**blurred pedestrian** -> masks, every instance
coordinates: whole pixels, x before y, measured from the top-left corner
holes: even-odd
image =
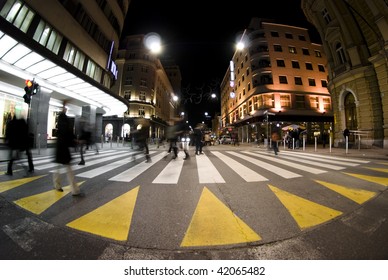
[[[28,125],[25,119],[20,116],[20,112],[16,110],[16,113],[11,120],[7,122],[5,140],[8,145],[9,149],[9,158],[6,175],[13,176],[13,161],[21,159],[21,153],[25,151],[27,156],[28,162],[28,170],[26,170],[27,175],[34,172],[34,168],[32,156],[30,148]]]
[[[203,135],[202,126],[201,124],[197,124],[193,131],[194,140],[195,146],[195,154],[198,155],[203,154],[202,150],[203,144]]]
[[[67,110],[66,104],[64,104],[61,113],[59,113],[57,123],[57,139],[55,155],[55,162],[66,166],[67,172],[68,183],[70,184],[72,195],[76,196],[81,194],[80,189],[78,185],[75,181],[74,174],[72,168],[70,164],[72,159],[70,151],[70,147],[74,147],[76,141],[70,121],[67,115],[66,116]],[[54,188],[59,191],[63,191],[61,181],[59,169],[60,165],[58,165],[58,169],[53,173]]]
[[[151,162],[151,158],[149,154],[149,148],[148,144],[149,138],[149,130],[150,126],[148,121],[144,119],[142,119],[137,121],[136,131],[134,133],[135,141],[139,147],[140,150],[144,150],[144,152],[146,156],[146,162]]]
[[[279,151],[278,144],[279,139],[280,141],[280,136],[278,131],[273,131],[271,135],[272,147],[274,151],[275,155],[278,155]]]

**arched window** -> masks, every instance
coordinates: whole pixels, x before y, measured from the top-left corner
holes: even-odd
[[[338,42],[335,47],[335,49],[339,63],[342,64],[343,64],[347,61],[346,58],[344,50],[341,43],[339,42]]]

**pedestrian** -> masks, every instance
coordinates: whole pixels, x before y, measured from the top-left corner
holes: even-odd
[[[139,147],[139,149],[144,150],[146,157],[146,162],[151,162],[151,159],[149,153],[149,148],[148,144],[149,138],[149,130],[150,126],[147,120],[142,119],[137,121],[136,131],[134,133],[135,140]]]
[[[271,135],[272,146],[274,151],[275,155],[278,155],[279,150],[278,146],[278,142],[280,138],[279,133],[277,131],[273,131]]]
[[[328,135],[325,130],[323,130],[322,137],[322,144],[324,149],[326,146],[327,141],[328,137]]]
[[[55,162],[63,165],[66,167],[68,182],[70,184],[71,190],[73,196],[77,196],[81,194],[79,186],[75,181],[74,174],[72,168],[70,164],[72,159],[70,151],[70,147],[74,147],[76,142],[72,127],[69,119],[67,115],[66,116],[67,110],[66,104],[64,104],[61,112],[59,113],[57,121],[57,139],[55,155]],[[53,173],[54,188],[58,191],[63,191],[61,181],[59,170],[60,165],[58,165],[58,169]]]
[[[25,119],[20,116],[20,112],[16,111],[16,113],[11,120],[7,122],[6,128],[6,132],[5,139],[7,144],[9,148],[9,158],[6,175],[13,176],[13,164],[15,160],[19,160],[21,157],[21,153],[25,151],[27,156],[28,164],[28,170],[26,170],[27,175],[34,172],[34,168],[32,156],[30,148],[28,125]]]
[[[195,154],[198,155],[203,154],[202,149],[202,143],[203,137],[202,126],[201,124],[197,124],[193,131],[195,147]]]

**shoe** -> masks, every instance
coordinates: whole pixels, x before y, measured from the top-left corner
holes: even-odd
[[[4,174],[7,175],[12,176],[14,174],[7,172]]]
[[[78,165],[85,165],[85,161],[80,161]]]
[[[63,192],[63,189],[61,187],[57,188],[59,187],[55,187],[55,191],[56,190],[60,192]]]

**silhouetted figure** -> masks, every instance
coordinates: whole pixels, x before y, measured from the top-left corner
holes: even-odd
[[[9,160],[6,175],[13,175],[13,171],[12,167],[15,160],[19,160],[21,156],[21,153],[25,151],[27,156],[28,162],[28,167],[27,174],[34,172],[34,168],[32,156],[30,146],[28,127],[27,123],[24,118],[20,118],[14,115],[12,119],[7,123],[6,132],[5,138],[9,148]]]
[[[66,106],[64,104],[62,111],[58,116],[57,127],[58,125],[57,134],[57,139],[55,157],[55,162],[66,166],[67,172],[67,176],[71,189],[72,195],[76,196],[81,194],[80,189],[78,185],[75,181],[74,175],[70,164],[72,157],[71,159],[70,147],[75,147],[75,137],[69,119],[66,114],[67,110]],[[60,178],[59,167],[58,165],[58,170],[53,174],[54,188],[59,191],[63,191]]]
[[[195,146],[195,154],[198,155],[203,154],[202,150],[203,144],[203,135],[202,126],[201,124],[197,124],[193,131],[194,140]]]
[[[150,126],[148,121],[143,119],[137,121],[136,131],[134,133],[135,140],[140,150],[144,150],[145,152],[146,158],[146,162],[151,162],[151,159],[149,153],[148,141],[149,139],[149,130]]]
[[[279,153],[278,142],[280,140],[280,136],[278,131],[273,131],[271,135],[272,146],[275,154],[276,156]]]

